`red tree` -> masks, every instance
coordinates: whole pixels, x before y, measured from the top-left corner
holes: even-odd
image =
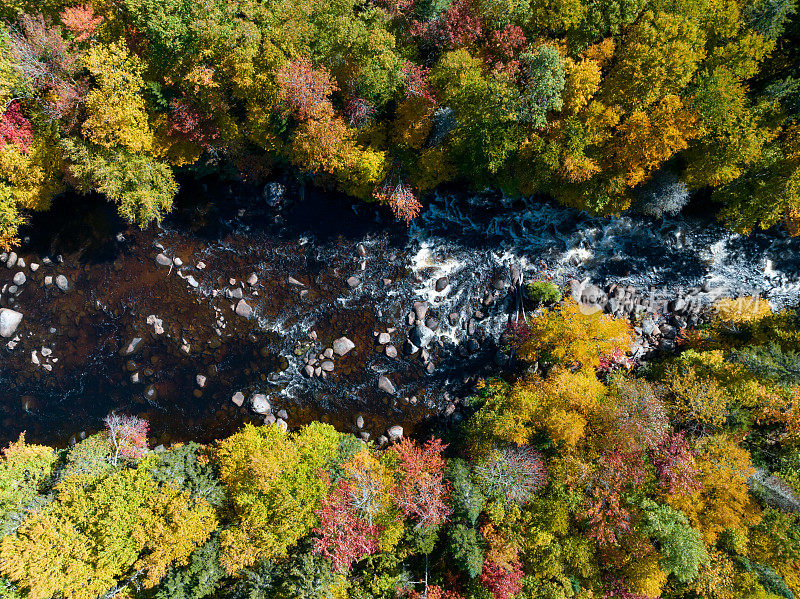
[[[432,102],[436,101],[428,81],[428,77],[430,69],[421,65],[417,65],[409,60],[404,68],[405,78],[404,82],[405,86],[405,98],[422,97]]]
[[[121,416],[112,412],[104,420],[109,436],[109,440],[115,452],[112,458],[112,462],[116,467],[119,456],[131,459],[138,459],[147,451],[147,436],[149,425],[147,421],[135,416]]]
[[[315,529],[314,551],[332,560],[335,572],[344,572],[349,570],[354,562],[377,551],[378,547],[378,537],[381,530],[378,525],[369,523],[358,515],[353,508],[351,499],[355,493],[349,481],[341,481],[329,496],[323,499],[321,508],[317,512],[320,519],[320,525]]]
[[[494,595],[495,599],[510,599],[521,592],[522,588],[521,580],[524,574],[520,563],[517,560],[510,569],[505,568],[487,560],[484,562],[482,571],[479,580],[480,584]]]
[[[328,96],[338,89],[329,72],[323,68],[316,69],[307,58],[302,57],[296,60],[284,64],[277,72],[277,81],[279,89],[279,96],[284,104],[294,115],[299,120],[316,119],[334,112]]]
[[[397,456],[400,464],[398,480],[393,492],[393,500],[405,517],[416,520],[416,529],[429,526],[436,526],[448,520],[452,510],[448,504],[449,488],[444,476],[445,462],[442,453],[444,447],[439,439],[433,439],[420,446],[404,437],[399,444],[393,445],[392,450]]]
[[[419,38],[422,45],[434,49],[446,51],[455,49],[473,44],[482,34],[482,26],[480,18],[476,13],[470,0],[454,0],[448,9],[431,22],[412,21],[409,30],[411,36]]]
[[[205,148],[209,146],[219,135],[218,128],[212,123],[190,102],[184,98],[172,100],[169,121],[172,135],[183,140],[193,143]]]
[[[103,16],[95,14],[93,7],[90,3],[80,5],[66,8],[60,15],[60,18],[65,27],[74,35],[77,42],[85,41],[91,38],[103,22]]]
[[[515,78],[519,64],[516,58],[527,45],[528,41],[521,28],[513,24],[508,24],[502,29],[493,30],[488,36],[487,47],[491,63],[495,71],[510,78]]]
[[[20,104],[16,99],[9,103],[5,111],[0,119],[0,149],[8,142],[14,145],[23,153],[27,153],[30,149],[33,138],[33,132],[31,122],[22,115]]]
[[[670,494],[681,493],[688,493],[698,489],[701,485],[698,478],[699,470],[695,465],[695,456],[682,432],[671,434],[664,438],[651,454],[653,463],[656,469],[661,486]]]
[[[378,187],[373,193],[373,197],[380,203],[388,205],[397,219],[403,221],[408,225],[420,212],[422,205],[416,197],[410,185],[406,184],[401,176],[389,175]]]
[[[375,109],[368,101],[363,98],[355,96],[350,96],[345,104],[344,113],[349,125],[356,128],[361,128],[367,125],[375,116]]]

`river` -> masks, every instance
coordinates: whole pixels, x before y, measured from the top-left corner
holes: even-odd
[[[316,189],[289,189],[277,207],[266,204],[259,190],[236,184],[184,182],[175,211],[162,224],[143,231],[124,224],[101,198],[62,198],[50,212],[34,217],[18,252],[26,267],[0,268],[0,305],[25,315],[14,338],[0,344],[0,442],[8,442],[25,429],[28,440],[65,445],[75,435],[96,430],[110,410],[146,416],[157,444],[188,440],[210,441],[229,434],[245,422],[262,420],[246,408],[253,393],[267,395],[273,415],[284,417],[291,428],[318,418],[347,431],[370,433],[373,440],[397,423],[410,432],[458,415],[457,403],[479,376],[496,370],[503,361],[497,340],[516,304],[508,292],[509,268],[517,264],[527,279],[547,277],[561,284],[572,278],[654,289],[668,298],[680,289],[705,284],[732,296],[760,294],[778,309],[799,302],[800,242],[774,230],[745,236],[730,233],[701,213],[656,221],[646,217],[595,218],[536,199],[509,199],[495,193],[438,192],[410,228],[393,221],[387,210]],[[407,340],[415,301],[429,306],[422,320],[435,332],[427,350],[407,353]],[[318,357],[343,335],[355,346],[343,357]],[[307,361],[334,364],[324,377],[305,374]],[[44,278],[65,275],[70,286],[66,293]],[[28,279],[12,294],[9,288],[17,271]],[[238,315],[239,294],[253,314]],[[377,387],[382,376],[391,383],[393,395]],[[247,399],[240,408],[231,399],[238,391]],[[160,253],[170,264],[157,264]]]

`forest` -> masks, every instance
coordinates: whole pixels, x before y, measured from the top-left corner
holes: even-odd
[[[410,221],[422,209],[425,193],[447,182],[477,189],[492,187],[511,195],[541,195],[580,209],[611,216],[630,208],[653,216],[680,211],[694,190],[712,194],[723,222],[740,233],[782,224],[794,232],[800,228],[799,23],[794,0],[241,0],[97,0],[79,5],[65,0],[4,0],[1,5],[0,66],[0,239],[9,246],[32,211],[46,210],[65,190],[96,191],[118,206],[121,216],[144,227],[169,212],[178,186],[176,177],[213,174],[256,183],[279,171],[389,207],[399,220]]]
[[[192,443],[149,449],[147,422],[135,416],[110,413],[105,430],[60,450],[27,442],[24,435],[3,450],[0,477],[0,596],[12,599],[123,597],[155,599],[241,598],[370,599],[602,599],[791,599],[800,595],[800,341],[797,309],[775,313],[759,299],[719,300],[714,320],[701,329],[680,334],[681,353],[635,369],[624,357],[633,340],[631,325],[598,312],[587,314],[571,299],[556,302],[552,296],[528,323],[509,330],[505,339],[522,362],[537,365],[535,373],[480,382],[462,424],[433,437],[401,441],[381,447],[317,421],[289,434],[282,426],[246,426],[232,436],[204,446]]]
[[[800,599],[800,308],[773,311],[763,298],[719,299],[701,326],[673,331],[677,350],[640,364],[630,359],[635,323],[584,308],[550,282],[538,281],[527,289],[537,308],[509,325],[501,340],[516,367],[480,381],[465,402],[463,420],[380,444],[317,421],[298,428],[248,425],[214,443],[153,444],[146,419],[120,411],[108,414],[101,430],[65,447],[49,447],[20,436],[0,453],[0,598],[7,599]],[[397,220],[410,225],[438,186],[548,199],[602,217],[631,211],[656,218],[680,213],[693,195],[711,200],[721,223],[740,234],[772,229],[800,235],[800,21],[795,0],[258,0],[0,0],[0,251],[17,247],[34,214],[92,193],[108,199],[126,222],[146,228],[168,216],[182,180],[208,177],[257,185],[281,176],[384,206]]]

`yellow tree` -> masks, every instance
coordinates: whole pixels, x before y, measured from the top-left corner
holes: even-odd
[[[530,319],[528,323],[531,332],[530,339],[521,345],[517,353],[521,359],[530,361],[537,360],[553,361],[569,367],[576,366],[583,368],[599,367],[601,357],[629,351],[633,341],[632,329],[626,321],[612,318],[600,312],[586,314],[578,304],[570,298],[554,308]]]
[[[86,100],[87,117],[82,126],[83,133],[92,142],[107,148],[111,148],[120,146],[132,152],[147,152],[151,149],[153,137],[149,125],[142,92],[144,85],[142,74],[144,66],[138,58],[129,53],[124,43],[116,42],[108,46],[99,44],[93,45],[85,58],[85,64],[96,80],[97,86],[91,89]]]
[[[715,435],[701,440],[696,447],[698,453],[697,465],[700,470],[700,481],[703,487],[691,494],[673,495],[666,497],[666,502],[687,514],[693,526],[700,531],[706,544],[713,545],[724,530],[729,529],[746,538],[749,528],[759,523],[761,519],[761,510],[751,496],[747,482],[754,471],[749,452],[727,436]]]

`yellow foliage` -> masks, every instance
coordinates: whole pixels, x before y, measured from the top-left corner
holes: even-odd
[[[708,551],[711,559],[708,563],[702,563],[699,568],[698,576],[692,584],[694,592],[703,599],[739,599],[734,593],[734,581],[735,573],[734,564],[728,556],[718,551]]]
[[[572,113],[576,113],[586,106],[599,89],[601,77],[601,70],[600,63],[594,60],[584,59],[578,62],[568,58],[564,62],[566,78],[563,94],[564,110]]]
[[[395,119],[392,123],[391,141],[401,147],[420,150],[427,139],[433,125],[432,114],[435,103],[431,100],[421,96],[417,96],[405,100],[398,106]]]
[[[152,145],[152,133],[149,127],[142,90],[144,86],[142,75],[144,65],[135,55],[131,55],[123,43],[113,43],[107,46],[98,44],[91,47],[85,59],[86,66],[95,78],[98,85],[89,92],[86,102],[87,117],[82,126],[83,133],[94,143],[109,148],[121,146],[133,152],[150,152]]]
[[[699,479],[703,487],[692,494],[667,496],[666,500],[669,504],[687,514],[692,525],[700,531],[706,544],[713,545],[721,533],[726,529],[731,529],[735,533],[746,537],[749,528],[757,524],[761,518],[760,508],[750,495],[747,480],[754,472],[749,452],[727,437],[720,434],[700,440],[696,447],[698,454],[696,464],[700,471]]]
[[[724,298],[717,300],[714,304],[715,318],[719,321],[726,323],[739,324],[750,323],[761,319],[772,314],[772,310],[768,301],[756,296],[745,296],[737,298]]]
[[[632,329],[626,321],[615,319],[599,312],[584,314],[580,306],[571,298],[554,308],[530,319],[528,323],[531,330],[530,340],[524,343],[518,350],[518,355],[521,359],[529,361],[545,359],[554,361],[569,367],[577,365],[582,368],[598,367],[600,363],[600,356],[629,351],[633,341]]]
[[[167,486],[151,498],[149,510],[145,511],[133,536],[137,543],[142,546],[144,555],[133,565],[136,570],[143,570],[146,574],[143,583],[146,588],[150,588],[158,584],[165,575],[170,567],[186,565],[189,557],[195,548],[203,544],[217,527],[218,523],[214,509],[204,500],[193,501],[189,493]]]
[[[420,191],[424,191],[432,189],[442,183],[453,180],[457,174],[457,169],[450,158],[447,150],[441,146],[437,146],[423,150],[415,166],[411,172],[412,179],[415,185]]]
[[[654,110],[633,112],[618,128],[618,135],[614,138],[610,152],[613,156],[613,164],[626,172],[626,185],[633,187],[642,181],[656,168],[676,153],[688,147],[688,142],[698,135],[698,120],[695,114],[685,109],[679,97],[674,94],[661,99]]]
[[[667,581],[667,576],[659,567],[659,561],[661,557],[658,553],[654,552],[638,559],[632,559],[627,565],[625,569],[625,578],[630,585],[630,590],[635,593],[649,597],[660,597],[663,589]]]

